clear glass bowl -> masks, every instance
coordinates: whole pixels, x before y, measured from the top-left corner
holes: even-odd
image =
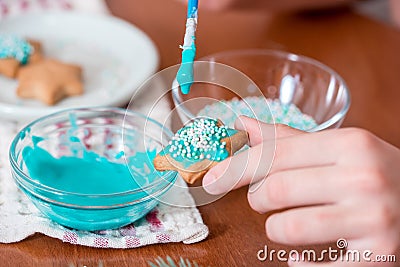
[[[17,185],[31,200],[42,213],[62,225],[81,230],[100,230],[117,228],[135,221],[143,216],[156,206],[160,197],[174,184],[176,177],[176,172],[169,172],[157,173],[150,178],[144,176],[136,181],[141,187],[122,192],[104,193],[77,193],[41,183],[37,180],[30,177],[23,155],[24,148],[33,147],[37,140],[36,135],[41,138],[40,147],[45,148],[54,158],[73,155],[73,149],[66,149],[65,142],[65,137],[71,134],[80,138],[80,142],[84,143],[87,151],[94,152],[112,162],[126,164],[126,158],[117,154],[124,150],[126,157],[134,155],[138,152],[144,152],[151,148],[160,151],[166,145],[174,134],[157,122],[138,113],[115,108],[88,108],[67,110],[44,117],[33,122],[20,131],[14,139],[10,148],[10,159],[12,170],[12,175]],[[53,179],[58,179],[56,174]]]
[[[312,132],[330,128],[339,128],[350,106],[350,93],[343,79],[332,69],[313,59],[281,51],[269,50],[256,50],[242,50],[222,52],[202,58],[194,66],[194,73],[195,81],[189,94],[185,95],[181,93],[175,82],[172,91],[172,97],[176,108],[183,123],[197,116],[199,112],[206,106],[221,100],[229,100],[235,97],[241,99],[251,96],[264,96],[269,99],[277,99],[283,104],[294,104],[300,109],[302,113],[311,116],[315,121],[317,125],[305,130]],[[268,112],[267,102],[264,112]],[[216,118],[221,114],[213,114]],[[234,68],[230,69],[224,64]]]

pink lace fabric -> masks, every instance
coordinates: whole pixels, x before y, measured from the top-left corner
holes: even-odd
[[[18,242],[36,233],[40,233],[69,243],[93,247],[110,248],[134,248],[158,243],[181,242],[188,244],[198,242],[205,239],[209,232],[207,227],[204,223],[191,195],[184,181],[179,177],[177,181],[177,186],[173,187],[164,197],[165,203],[180,203],[182,207],[173,206],[161,203],[143,218],[134,223],[119,229],[93,232],[75,230],[66,228],[50,220],[41,214],[25,195],[17,188],[11,176],[8,152],[11,141],[18,131],[19,127],[15,122],[0,121],[0,243],[7,243]],[[27,12],[31,12],[47,10],[63,10],[82,9],[89,12],[106,12],[104,3],[98,0],[0,0],[0,20],[6,16],[12,16]],[[134,109],[145,114],[151,107],[151,101],[163,93],[161,88],[143,96]],[[165,99],[165,103],[159,104],[159,112],[152,117],[157,120],[162,120],[170,110],[169,103]]]

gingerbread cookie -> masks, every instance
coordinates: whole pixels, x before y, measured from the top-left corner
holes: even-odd
[[[17,90],[17,95],[22,98],[35,98],[40,100],[47,105],[53,105],[62,99],[69,96],[80,95],[83,93],[82,75],[82,71],[80,67],[72,64],[66,64],[56,60],[50,59],[44,59],[37,62],[29,64],[20,68],[18,75],[19,84]]]
[[[231,156],[248,142],[248,136],[247,132],[228,128],[222,124],[219,120],[208,118],[200,118],[191,122],[177,132],[170,142],[155,158],[153,162],[156,169],[160,171],[172,170],[177,171],[188,183],[192,184],[197,180],[202,178],[208,170],[219,162]]]
[[[33,50],[33,52],[30,56],[28,60],[28,63],[33,63],[38,62],[38,61],[43,59],[43,55],[42,46],[40,42],[35,40],[29,39],[28,38],[28,43],[32,46]]]
[[[0,35],[0,73],[10,78],[15,78],[17,74],[19,67],[28,63],[29,62],[36,62],[42,58],[42,54],[41,45],[39,42],[32,40],[25,40],[21,38],[13,36],[4,36]]]

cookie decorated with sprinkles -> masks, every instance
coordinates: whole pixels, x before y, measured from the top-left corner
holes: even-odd
[[[233,154],[248,143],[248,134],[244,131],[240,131],[226,127],[221,121],[210,118],[200,118],[192,121],[179,130],[177,132],[169,143],[156,157],[153,162],[156,169],[160,171],[165,171],[169,170],[178,171],[185,181],[191,184],[197,180],[202,178],[209,169]]]
[[[1,74],[10,78],[15,78],[20,66],[29,63],[39,61],[42,57],[42,53],[41,46],[40,42],[33,40],[26,40],[22,38],[16,36],[8,35],[0,35],[0,74]]]

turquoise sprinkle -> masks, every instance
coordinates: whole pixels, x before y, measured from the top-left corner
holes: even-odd
[[[6,36],[0,35],[0,59],[10,58],[14,58],[22,64],[26,64],[28,61],[29,57],[33,52],[33,47],[25,40],[21,38],[14,36]]]
[[[183,163],[185,167],[195,163],[204,159],[208,159],[214,161],[221,161],[228,157],[229,153],[226,149],[226,142],[222,141],[225,137],[231,136],[237,132],[237,130],[229,129],[225,126],[218,126],[218,121],[210,118],[202,118],[193,121],[182,128],[177,132],[168,145],[161,154],[165,154],[169,153],[176,161]]]

